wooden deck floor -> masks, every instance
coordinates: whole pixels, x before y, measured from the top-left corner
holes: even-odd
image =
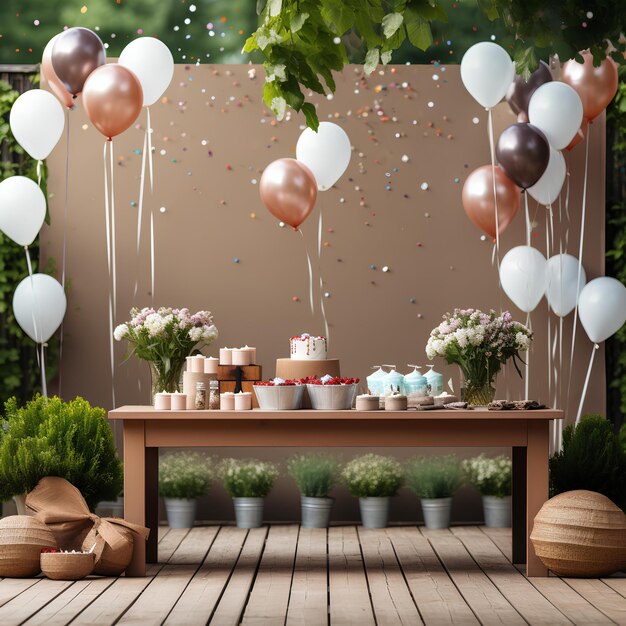
[[[528,580],[510,562],[510,531],[477,527],[459,527],[444,531],[429,531],[414,527],[395,527],[385,530],[367,530],[353,526],[332,527],[328,530],[306,530],[294,525],[275,525],[248,531],[226,526],[199,526],[189,531],[160,529],[159,565],[151,566],[148,577],[140,579],[91,578],[73,583],[41,579],[0,579],[0,625],[36,624],[57,625],[203,625],[348,625],[360,626],[472,624],[593,625],[626,623],[626,577],[589,580],[549,578]]]

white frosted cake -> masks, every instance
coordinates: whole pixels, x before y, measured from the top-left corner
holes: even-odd
[[[327,341],[325,337],[317,336],[312,336],[306,333],[290,338],[290,358],[294,360],[327,360]]]

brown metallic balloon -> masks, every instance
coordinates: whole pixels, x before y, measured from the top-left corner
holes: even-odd
[[[563,64],[561,71],[561,80],[576,90],[581,99],[583,106],[583,117],[588,121],[592,121],[605,110],[616,94],[618,86],[618,75],[617,64],[610,58],[604,59],[598,67],[594,67],[592,54],[588,51],[581,52],[585,63],[580,63],[572,59]]]
[[[501,133],[496,146],[496,156],[499,164],[509,178],[519,187],[526,189],[537,183],[547,168],[550,157],[550,146],[544,134],[536,127],[528,123],[517,123],[508,127]]]
[[[89,76],[84,86],[82,100],[87,115],[96,128],[107,138],[112,138],[128,129],[136,120],[143,106],[143,92],[139,80],[133,72],[125,67],[115,63],[111,63],[97,68]]]
[[[74,105],[72,94],[69,93],[56,74],[52,65],[51,55],[54,44],[60,35],[58,34],[51,39],[45,47],[42,57],[41,66],[41,72],[45,79],[51,91],[64,106],[71,109]]]
[[[484,165],[478,168],[471,173],[466,180],[462,192],[462,204],[470,220],[479,228],[492,238],[496,238],[496,227],[494,193],[493,181],[495,176],[498,211],[498,230],[500,236],[511,222],[519,209],[521,200],[520,189],[510,180],[499,166]]]
[[[266,167],[261,177],[260,184],[260,195],[265,206],[277,219],[297,229],[313,210],[317,198],[318,188],[314,176],[309,168],[295,159],[289,158],[282,158],[273,162]]]
[[[527,114],[529,101],[536,89],[542,85],[553,80],[552,75],[548,66],[545,62],[541,61],[537,69],[532,73],[527,82],[523,77],[516,75],[507,92],[505,98],[513,112],[518,115],[521,113]],[[519,116],[517,121],[529,121],[527,120],[519,120]]]
[[[104,46],[97,34],[90,30],[82,27],[74,27],[59,34],[52,48],[51,57],[52,67],[62,84],[68,92],[75,96],[82,92],[86,79],[96,68],[105,64],[106,60],[106,55]]]
[[[584,118],[579,130],[570,143],[565,149],[570,151],[577,145],[583,141],[586,135],[588,130],[588,126],[589,122]]]

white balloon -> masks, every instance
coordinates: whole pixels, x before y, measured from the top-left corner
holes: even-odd
[[[143,89],[143,106],[149,106],[155,103],[163,94],[172,80],[174,69],[174,60],[168,47],[161,41],[153,37],[141,37],[132,41],[122,50],[118,62],[135,73]]]
[[[45,159],[55,147],[63,132],[65,121],[62,105],[51,93],[42,89],[31,89],[18,97],[11,108],[9,121],[11,130],[16,140],[32,158],[39,160]]]
[[[351,157],[351,146],[349,138],[345,131],[338,125],[330,122],[320,122],[317,133],[308,127],[303,131],[298,140],[296,148],[296,158],[312,171],[320,191],[325,191],[332,187],[343,174],[347,168]]]
[[[595,343],[601,343],[618,331],[626,321],[626,286],[616,279],[609,277],[600,277],[589,282],[582,290],[579,297],[578,312],[581,322],[590,340]]]
[[[546,297],[553,312],[560,317],[565,317],[574,310],[580,293],[586,282],[586,274],[584,268],[580,267],[580,281],[578,280],[579,270],[579,262],[574,256],[567,254],[559,254],[548,259],[546,268],[547,276]]]
[[[581,125],[583,117],[583,109],[581,100],[577,92],[571,86],[559,81],[551,81],[540,86],[533,94],[529,103],[528,114],[529,122],[537,127],[544,133],[550,144],[556,150],[561,150],[567,147],[577,133]]]
[[[526,190],[538,203],[545,205],[551,205],[558,199],[566,177],[566,167],[565,160],[561,152],[550,147],[550,157],[548,165],[542,176],[536,184]]]
[[[56,279],[46,274],[36,273],[23,279],[16,288],[13,298],[13,312],[18,323],[27,335],[37,343],[46,343],[62,323],[66,310],[66,297],[62,286]]]
[[[529,246],[517,246],[509,251],[504,257],[500,265],[500,279],[502,287],[506,294],[518,308],[527,313],[534,310],[545,293],[546,287],[546,259],[538,250]]]
[[[31,179],[21,176],[13,176],[0,182],[0,230],[19,245],[26,246],[32,243],[41,229],[45,218],[46,208],[45,196],[37,184]]]
[[[462,58],[460,71],[463,84],[475,100],[484,107],[490,109],[500,102],[506,94],[515,76],[515,65],[507,51],[499,45],[492,42],[480,42],[470,47]]]

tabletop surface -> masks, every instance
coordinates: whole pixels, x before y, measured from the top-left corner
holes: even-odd
[[[436,410],[421,410],[411,409],[404,411],[365,411],[347,410],[339,411],[309,410],[305,409],[288,411],[268,411],[257,409],[246,411],[208,410],[156,410],[151,406],[142,406],[130,405],[120,407],[109,412],[109,419],[116,420],[251,420],[352,420],[356,421],[387,420],[542,420],[563,419],[564,411],[556,409],[491,411],[484,408],[453,410],[440,409]]]

